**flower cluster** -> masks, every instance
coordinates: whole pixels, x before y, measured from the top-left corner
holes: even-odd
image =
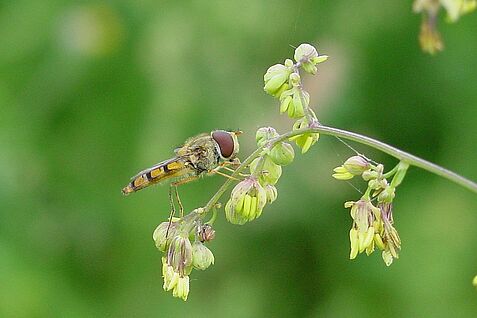
[[[173,296],[186,300],[189,293],[189,276],[193,269],[204,270],[214,263],[214,257],[211,251],[206,247],[204,243],[213,239],[216,234],[210,224],[201,224],[198,213],[193,212],[181,219],[174,218],[169,222],[163,222],[156,228],[153,234],[153,239],[158,249],[166,255],[162,257],[162,273],[164,281],[163,288],[167,291],[172,291]]]
[[[231,223],[240,225],[253,220],[260,216],[265,205],[273,203],[277,197],[277,190],[275,186],[279,179],[282,173],[282,167],[291,163],[294,158],[294,151],[292,146],[285,142],[272,142],[279,136],[275,129],[271,127],[263,127],[258,130],[256,134],[257,145],[264,148],[261,155],[253,160],[249,167],[250,175],[236,185],[231,193],[231,197],[225,207],[226,217]]]
[[[284,64],[277,64],[270,67],[264,76],[264,91],[280,100],[280,113],[286,113],[289,117],[297,120],[292,129],[297,130],[316,124],[317,120],[316,116],[309,106],[310,100],[310,96],[303,88],[299,71],[301,69],[307,73],[315,75],[317,71],[317,64],[321,63],[327,60],[328,56],[324,55],[319,55],[316,49],[311,44],[301,44],[295,51],[294,57],[295,63],[290,59],[286,59]],[[319,133],[308,133],[306,134],[298,135],[291,139],[302,149],[302,153],[307,152],[310,147],[319,139]]]
[[[345,208],[350,208],[350,213],[353,221],[349,235],[351,248],[350,255],[350,259],[354,259],[359,254],[365,252],[368,256],[373,253],[376,247],[382,251],[382,258],[387,266],[391,265],[394,259],[399,257],[399,252],[401,248],[401,241],[397,231],[394,227],[393,210],[393,202],[395,195],[395,189],[402,181],[408,168],[408,164],[401,162],[388,173],[384,173],[384,166],[380,164],[374,165],[367,159],[361,156],[353,156],[345,161],[343,165],[334,169],[333,177],[339,180],[348,180],[356,176],[361,176],[368,184],[368,188],[362,197],[356,202],[350,201],[345,203]],[[386,181],[388,177],[392,177],[391,182]],[[372,204],[375,199],[377,201],[377,205]]]
[[[437,28],[438,16],[441,7],[443,7],[447,14],[447,22],[455,22],[463,15],[474,11],[477,6],[477,0],[415,0],[413,6],[413,11],[416,13],[421,13],[423,17],[419,38],[420,44],[423,51],[432,54],[443,50],[444,46],[439,32]]]

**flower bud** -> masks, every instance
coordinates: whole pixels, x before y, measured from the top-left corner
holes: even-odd
[[[276,199],[278,194],[277,191],[276,187],[273,185],[269,184],[264,187],[267,195],[267,201],[269,204],[273,203]]]
[[[319,138],[319,134],[317,133],[307,133],[299,136],[295,139],[294,140],[297,146],[301,148],[301,150],[302,154],[306,153],[310,148]]]
[[[266,142],[273,138],[278,137],[279,135],[274,128],[270,127],[262,127],[257,130],[256,135],[256,140],[257,144],[259,147],[263,146]]]
[[[291,72],[291,68],[285,66],[281,64],[276,64],[269,68],[264,76],[264,80],[265,84],[264,89],[267,93],[275,97],[280,97],[281,93],[286,90],[290,87],[287,82],[289,76]]]
[[[299,74],[297,73],[291,73],[289,77],[289,82],[293,87],[300,86],[301,84],[301,78]]]
[[[234,224],[240,224],[240,225],[259,217],[267,201],[267,195],[265,190],[258,181],[256,177],[252,176],[237,184],[232,191],[231,198],[227,203],[225,209],[227,219]]]
[[[173,222],[162,222],[161,224],[157,226],[157,227],[153,233],[153,239],[155,242],[156,247],[161,251],[164,252],[171,241],[173,237],[177,235],[177,223]]]
[[[292,68],[294,65],[293,61],[290,59],[286,59],[284,63],[285,66],[289,68]]]
[[[325,55],[319,56],[317,51],[312,45],[304,43],[300,45],[295,51],[294,57],[297,62],[301,63],[301,66],[305,72],[312,74],[316,74],[317,70],[317,64],[325,61],[329,57]]]
[[[318,57],[318,53],[316,49],[311,45],[306,43],[299,45],[295,50],[294,58],[296,62],[307,63],[305,62],[310,62],[310,60],[316,57]]]
[[[295,142],[302,150],[302,154],[306,153],[309,149],[319,138],[319,134],[317,133],[303,133],[305,134],[298,135],[291,138],[289,139]],[[308,121],[307,123],[306,118],[301,118],[294,123],[293,128],[294,131],[302,129],[308,126]]]
[[[378,196],[378,201],[381,202],[392,202],[395,196],[395,188],[391,186],[388,186],[384,188],[384,189]]]
[[[214,257],[212,253],[202,242],[197,241],[193,243],[192,248],[193,262],[192,260],[193,267],[197,269],[204,270],[208,268],[211,264],[214,264]]]
[[[288,165],[289,164],[293,161],[294,157],[294,150],[292,146],[290,144],[282,142],[278,144],[273,147],[270,153],[270,159],[276,164],[282,166]]]
[[[259,176],[260,184],[271,184],[273,185],[277,183],[282,173],[282,167],[276,164],[271,160],[269,156],[265,155],[265,156],[254,159],[250,165],[250,169],[251,173]],[[256,170],[260,168],[260,171]],[[260,161],[261,163],[259,167]]]
[[[370,180],[378,178],[379,175],[378,172],[370,170],[367,170],[362,173],[362,177],[364,181],[370,181]]]
[[[225,206],[225,214],[226,218],[230,223],[238,225],[242,225],[246,223],[248,220],[248,218],[245,218],[242,214],[238,212],[231,199],[229,199]],[[242,202],[242,207],[243,205],[243,200]]]
[[[183,234],[179,234],[173,238],[167,252],[167,264],[171,266],[175,272],[179,273],[181,277],[189,274],[191,270],[192,258],[192,246],[188,238],[183,236]]]
[[[474,287],[477,287],[477,274],[473,279],[472,283]]]
[[[304,115],[304,109],[308,107],[310,98],[309,94],[300,87],[293,87],[293,88],[285,91],[281,94],[280,99],[280,113],[286,112],[290,118],[302,118]]]
[[[210,224],[202,224],[198,229],[198,236],[200,241],[203,242],[207,242],[213,240],[215,237],[215,231]]]
[[[355,156],[348,158],[343,165],[344,168],[350,173],[354,175],[361,175],[362,173],[370,168],[370,164],[367,160],[360,156]]]

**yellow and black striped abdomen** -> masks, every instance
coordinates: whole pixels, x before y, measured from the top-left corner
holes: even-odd
[[[130,182],[127,186],[122,189],[122,193],[125,195],[132,193],[147,187],[154,184],[161,182],[168,179],[181,177],[188,174],[194,174],[194,170],[184,159],[180,158],[174,158],[169,160],[164,161],[148,169],[142,171],[132,178]]]

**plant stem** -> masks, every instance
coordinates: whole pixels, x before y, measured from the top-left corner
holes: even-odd
[[[285,133],[275,138],[271,139],[269,143],[257,149],[248,157],[240,165],[231,176],[236,177],[256,158],[260,155],[265,147],[271,148],[276,144],[295,136],[307,133],[319,133],[326,135],[335,136],[363,144],[379,150],[392,156],[399,160],[447,179],[477,194],[477,183],[476,183],[442,167],[408,153],[382,142],[366,136],[352,132],[322,125],[315,126]],[[203,209],[203,213],[207,213],[218,201],[234,180],[229,178],[218,190]]]
[[[328,135],[336,136],[363,144],[374,148],[390,155],[397,159],[405,162],[412,166],[417,167],[437,175],[447,179],[477,194],[477,183],[463,177],[451,171],[440,166],[403,151],[387,144],[363,135],[331,127],[321,125],[317,127],[304,129],[310,132],[316,132]]]

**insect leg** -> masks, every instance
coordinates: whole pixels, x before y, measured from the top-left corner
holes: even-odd
[[[175,208],[172,195],[172,184],[169,189],[169,199],[171,211],[170,212],[169,221],[168,226],[166,232],[166,239],[168,238],[168,234],[172,221],[172,219],[175,214]]]
[[[222,166],[222,168],[230,172],[234,173],[235,171],[235,170],[226,166]],[[239,176],[243,177],[247,177],[249,176],[248,174],[240,173],[239,172]]]
[[[178,193],[178,189],[176,185],[174,187],[175,191],[176,199],[178,203],[180,211],[180,214],[182,218],[184,215],[184,209]]]
[[[236,178],[221,172],[215,169],[211,171],[210,170],[210,174],[217,174],[230,179],[238,181],[242,181],[240,179]]]

